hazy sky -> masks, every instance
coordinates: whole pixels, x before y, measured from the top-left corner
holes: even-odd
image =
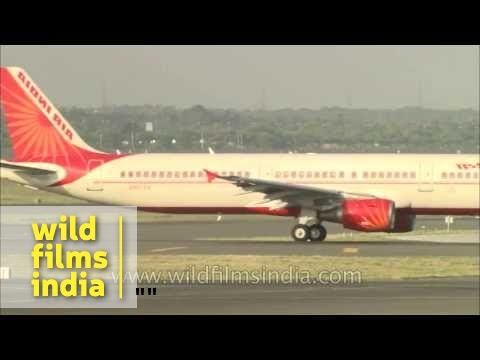
[[[433,108],[479,108],[479,46],[250,46],[1,46],[1,66],[23,66],[56,105],[97,106],[102,105],[102,88],[106,89],[107,104],[154,104],[187,107],[198,104],[208,107],[245,109],[263,106],[269,109],[288,108],[307,108],[316,109],[326,106],[346,106],[370,108],[393,108],[422,105]]]

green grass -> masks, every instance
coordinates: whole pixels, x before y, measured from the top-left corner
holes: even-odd
[[[3,205],[83,205],[88,204],[88,202],[40,190],[34,190],[13,182],[1,179],[0,186],[0,204]]]
[[[465,276],[480,276],[480,270],[479,257],[464,257],[448,256],[428,257],[424,256],[414,257],[356,257],[292,256],[225,255],[147,255],[138,257],[138,267],[140,271],[155,272],[185,272],[189,267],[201,271],[207,265],[211,268],[215,266],[237,271],[260,272],[264,269],[277,272],[288,272],[291,267],[299,272],[307,272],[313,275],[323,271],[360,272],[362,280],[397,280],[415,278],[450,277]]]
[[[197,274],[201,271],[216,269],[224,272],[245,272],[249,274],[270,273],[288,273],[285,279],[290,280],[289,274],[293,271],[299,274],[306,274],[314,278],[321,272],[338,272],[350,274],[354,273],[361,281],[372,280],[399,280],[421,278],[463,277],[480,277],[479,257],[446,256],[374,257],[342,256],[275,256],[253,255],[158,255],[142,255],[137,257],[137,268],[139,272],[170,274],[185,274],[194,270]],[[26,255],[4,255],[1,259],[2,266],[12,267],[12,276],[19,278],[31,278],[31,257]],[[213,276],[212,281],[219,281],[218,277]],[[111,264],[115,267],[113,259]]]

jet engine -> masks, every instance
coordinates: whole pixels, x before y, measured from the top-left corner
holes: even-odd
[[[324,214],[324,213],[319,214],[321,219],[324,220],[342,224],[345,228],[365,232],[389,232],[395,229],[396,222],[395,209],[395,205],[393,201],[382,199],[346,199],[339,208]]]

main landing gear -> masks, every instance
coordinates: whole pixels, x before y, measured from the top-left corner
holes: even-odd
[[[325,227],[320,224],[307,225],[305,224],[298,224],[293,227],[291,234],[295,241],[312,242],[319,242],[324,241],[327,235],[327,231],[326,231]]]

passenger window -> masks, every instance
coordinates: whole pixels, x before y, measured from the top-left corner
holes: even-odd
[[[402,178],[407,179],[408,177],[408,172],[403,172],[402,174]]]
[[[392,177],[392,172],[387,172],[386,177],[389,179],[393,178]]]
[[[312,172],[310,171],[309,171],[306,173],[306,177],[309,178],[313,177],[312,176]]]
[[[300,171],[299,173],[299,177],[302,178],[304,178],[304,171]]]
[[[158,175],[160,179],[161,178],[164,178],[164,172],[163,171],[159,171]]]
[[[248,172],[246,172],[245,175],[245,177],[250,177],[250,173]]]
[[[458,179],[462,179],[463,177],[463,173],[459,172],[458,174],[457,172],[457,177]]]
[[[198,171],[197,175],[198,175],[199,178],[202,178],[204,176],[204,172],[202,171]]]
[[[320,176],[320,171],[319,173],[318,171],[314,173],[314,177],[317,178],[321,177]]]
[[[450,179],[454,179],[455,177],[455,173],[451,172],[450,171],[449,177]]]
[[[383,179],[384,177],[384,172],[379,172],[379,178]]]
[[[157,177],[157,173],[158,172],[154,171],[152,173],[152,178],[156,178]]]
[[[120,177],[123,178],[125,177],[125,171],[123,171],[120,173]]]
[[[149,177],[149,172],[148,171],[144,171],[144,177]]]
[[[445,172],[443,172],[441,176],[442,176],[442,179],[447,179],[448,178],[448,174]]]
[[[364,172],[363,174],[363,178],[369,178],[369,173],[368,172]]]
[[[416,177],[416,173],[414,172],[410,172],[410,177],[411,179],[415,179]]]
[[[137,177],[141,177],[141,171],[137,171],[135,176]]]
[[[195,178],[196,176],[196,172],[194,171],[190,171],[190,178]]]
[[[180,172],[179,171],[175,171],[174,173],[174,177],[176,178],[180,178]]]
[[[132,178],[134,176],[132,171],[128,172],[129,179],[130,178]]]
[[[400,178],[400,172],[395,172],[394,175],[395,178]]]
[[[173,177],[172,176],[172,172],[170,171],[169,171],[166,173],[166,177],[169,178]]]
[[[324,178],[328,178],[328,172],[323,171],[325,172],[322,173],[322,177]]]
[[[465,175],[466,179],[470,179],[471,177],[471,173],[469,172],[468,171]]]
[[[283,173],[283,177],[286,178],[290,177],[289,176],[289,172],[288,171],[284,171]]]
[[[344,178],[344,174],[345,175],[343,171],[342,171],[340,172],[339,173],[339,178]]]
[[[377,173],[375,172],[371,172],[371,178],[376,178]]]
[[[188,178],[188,171],[184,171],[182,174],[183,179],[184,178]]]
[[[351,175],[352,179],[356,179],[357,177],[357,173],[356,172],[352,172]]]
[[[279,171],[275,172],[275,176],[276,178],[280,178],[281,177],[281,173],[282,172]]]

